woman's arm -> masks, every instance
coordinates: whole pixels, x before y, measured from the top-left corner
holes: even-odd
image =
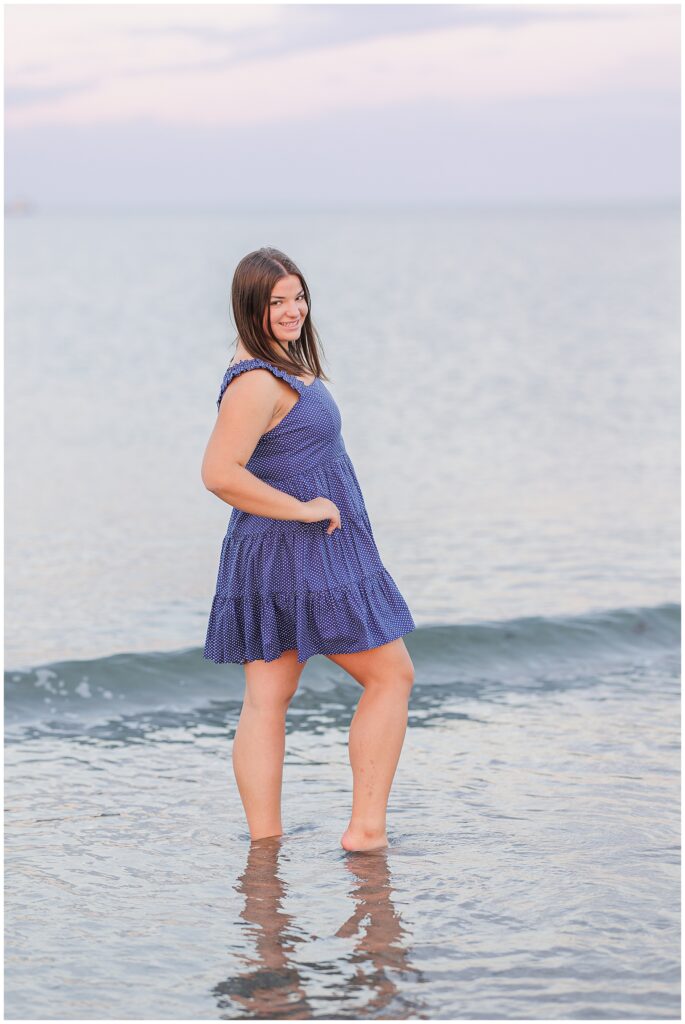
[[[256,369],[239,375],[230,382],[223,395],[216,423],[208,443],[203,460],[201,474],[205,487],[231,506],[252,514],[277,519],[311,522],[312,511],[299,499],[267,484],[245,468],[260,438],[279,409],[280,391],[278,382],[269,370]]]

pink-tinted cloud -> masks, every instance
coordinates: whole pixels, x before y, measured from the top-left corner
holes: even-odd
[[[289,119],[300,125],[315,114],[435,98],[464,104],[520,97],[565,97],[643,92],[665,93],[679,89],[679,11],[675,6],[598,8],[555,8],[555,17],[494,17],[432,27],[430,18],[411,31],[393,24],[399,7],[386,7],[385,24],[376,4],[370,29],[364,36],[353,8],[335,7],[338,25],[354,17],[356,31],[323,37],[316,9],[281,7],[220,5],[216,7],[93,6],[10,8],[7,17],[7,124],[91,124],[145,117],[165,122],[225,125]],[[298,45],[288,19],[307,25],[307,10],[315,28]],[[213,24],[218,37],[207,37]],[[279,31],[283,37],[282,52],[278,47]],[[40,17],[41,33],[33,31]],[[241,45],[254,55],[247,59]]]

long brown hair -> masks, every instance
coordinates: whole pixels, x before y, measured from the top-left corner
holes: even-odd
[[[232,281],[231,298],[235,326],[245,348],[253,358],[262,359],[277,367],[297,376],[312,374],[325,380],[329,380],[321,365],[322,350],[319,335],[311,320],[311,296],[304,277],[294,262],[275,247],[263,247],[244,256],[237,265]],[[296,275],[300,279],[308,309],[299,338],[290,343],[290,349],[273,334],[270,319],[270,302],[273,289],[279,279],[289,274]],[[268,339],[277,344],[283,352],[274,351]]]

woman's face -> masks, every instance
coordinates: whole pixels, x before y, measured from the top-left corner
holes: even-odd
[[[288,275],[279,279],[272,290],[269,309],[270,325],[275,337],[285,343],[296,340],[300,335],[301,331],[308,309],[301,281],[297,275]]]

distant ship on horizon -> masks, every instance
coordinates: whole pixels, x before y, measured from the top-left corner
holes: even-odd
[[[18,198],[5,201],[5,214],[10,216],[15,215],[25,215],[33,213],[35,210],[35,204],[29,200],[22,198]]]

